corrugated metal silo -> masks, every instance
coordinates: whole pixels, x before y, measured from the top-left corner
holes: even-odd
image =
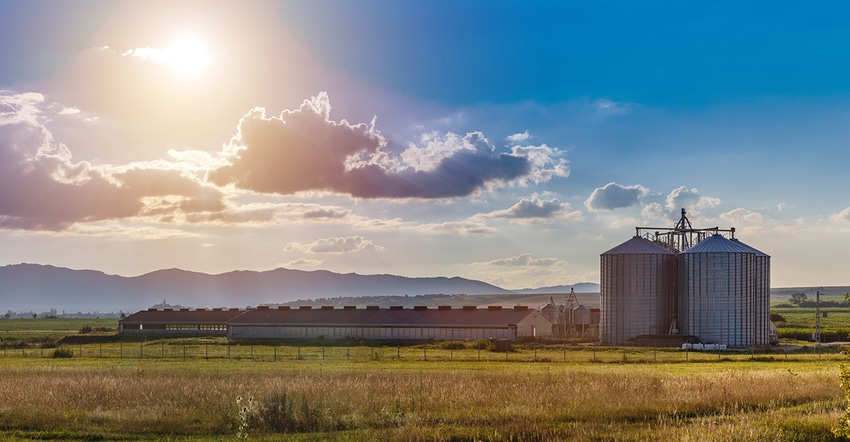
[[[765,253],[736,239],[732,240],[753,252],[755,255],[754,286],[755,295],[754,304],[755,307],[753,325],[755,336],[755,341],[754,345],[766,345],[770,343],[770,321],[769,317],[770,291],[770,256]]]
[[[681,253],[679,257],[679,324],[683,333],[696,336],[704,343],[717,343],[735,346],[749,346],[758,344],[755,329],[756,308],[755,295],[755,254],[752,249],[719,235],[713,235]]]
[[[637,236],[601,254],[600,302],[601,304],[600,339],[603,344],[618,345],[627,344],[630,339],[643,335],[666,334],[670,325],[675,306],[676,256],[670,251],[643,238]]]

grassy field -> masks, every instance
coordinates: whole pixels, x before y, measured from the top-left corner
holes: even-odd
[[[844,406],[834,359],[807,359],[669,363],[537,362],[487,362],[363,360],[352,361],[290,360],[279,362],[235,360],[128,360],[84,358],[6,358],[0,361],[0,438],[6,440],[238,440],[240,434],[254,440],[483,440],[504,441],[607,440],[754,440],[797,441],[833,440],[829,429],[836,424]]]
[[[772,306],[771,313],[779,313],[786,320],[775,322],[780,337],[799,339],[811,339],[811,334],[815,330],[816,308],[782,307]],[[850,312],[848,308],[838,307],[820,308],[822,315],[820,319],[821,333],[825,340],[833,341],[835,340],[846,341],[850,340]],[[822,317],[825,312],[826,317]]]
[[[142,337],[119,339],[111,333],[81,335],[75,331],[45,347],[38,339],[18,339],[19,346],[4,345],[0,359],[0,440],[215,440],[267,440],[536,441],[647,441],[651,440],[734,441],[833,441],[832,431],[847,406],[838,379],[840,364],[850,361],[840,346],[819,347],[796,341],[794,346],[748,351],[698,352],[669,349],[564,345],[520,344],[507,351],[492,351],[480,342],[372,343],[367,341],[289,342],[230,342],[225,338],[176,338]],[[20,326],[0,336],[60,333],[85,326],[106,327],[110,324],[79,320],[64,323],[29,319],[8,321]],[[797,312],[803,325],[808,312]]]

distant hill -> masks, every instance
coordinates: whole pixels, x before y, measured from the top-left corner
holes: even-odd
[[[553,286],[538,288],[528,288],[517,290],[513,290],[514,293],[523,294],[550,294],[569,293],[572,288],[577,293],[598,293],[600,290],[600,285],[596,283],[583,282],[572,285],[565,285]]]
[[[126,277],[90,270],[77,270],[37,264],[19,264],[0,267],[0,314],[7,310],[40,312],[55,308],[61,312],[92,311],[110,312],[139,310],[161,302],[165,299],[168,303],[196,307],[239,307],[262,304],[282,304],[300,300],[359,297],[438,295],[492,295],[558,293],[569,292],[569,286],[560,286],[541,289],[507,290],[484,282],[455,277],[439,277],[415,278],[391,275],[361,275],[353,273],[342,274],[325,271],[304,271],[279,268],[269,271],[236,271],[214,275],[175,269],[160,270],[134,277]],[[594,284],[582,283],[575,286],[577,292],[593,289]]]

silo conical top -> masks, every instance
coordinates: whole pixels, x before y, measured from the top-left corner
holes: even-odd
[[[649,255],[653,255],[657,254],[668,255],[673,255],[674,253],[642,237],[635,236],[629,240],[601,254],[604,255],[634,254]]]
[[[704,253],[755,253],[751,247],[746,246],[739,242],[728,239],[719,234],[715,234],[682,252],[683,254]]]

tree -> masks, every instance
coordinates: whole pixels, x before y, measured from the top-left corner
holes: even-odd
[[[808,298],[806,294],[802,292],[796,292],[791,295],[790,299],[790,303],[793,305],[800,307],[804,301],[805,302]]]

